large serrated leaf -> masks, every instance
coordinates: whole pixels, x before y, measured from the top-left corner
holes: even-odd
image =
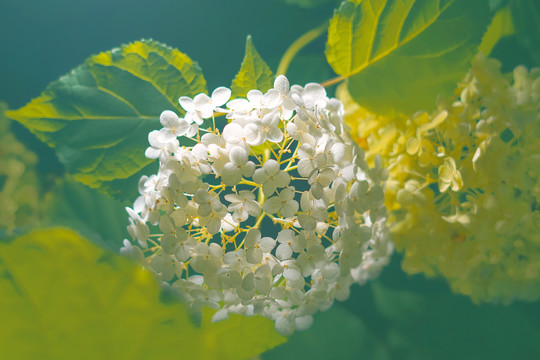
[[[285,340],[274,331],[272,321],[259,317],[232,316],[230,320],[215,324],[210,323],[210,314],[206,311],[200,326],[193,325],[187,312],[183,305],[175,302],[167,304],[160,302],[158,285],[151,275],[127,260],[96,247],[70,230],[57,228],[32,232],[9,243],[0,243],[0,311],[2,318],[0,325],[0,357],[7,359],[180,359],[245,359],[257,355]]]
[[[354,99],[370,110],[379,113],[388,114],[396,112],[408,113],[420,109],[431,109],[434,105],[437,94],[449,95],[470,66],[470,61],[476,52],[488,22],[488,10],[487,1],[447,0],[360,0],[343,2],[330,22],[326,54],[329,63],[337,74],[349,79],[349,90]]]
[[[256,89],[265,92],[273,86],[273,74],[271,70],[262,58],[255,48],[252,42],[251,36],[248,36],[246,41],[245,54],[241,67],[234,79],[231,86],[232,94],[232,98],[245,97],[249,90]]]
[[[137,172],[151,173],[155,165],[143,155],[148,143],[147,136],[150,131],[159,128],[159,115],[164,110],[173,110],[179,113],[184,112],[176,100],[181,96],[193,96],[207,89],[200,67],[187,56],[179,51],[152,40],[142,40],[91,57],[83,64],[49,85],[39,97],[20,109],[8,112],[7,116],[20,122],[50,146],[55,147],[59,158],[76,179],[94,188],[99,188],[126,198],[130,198],[137,189],[131,185],[136,183]]]

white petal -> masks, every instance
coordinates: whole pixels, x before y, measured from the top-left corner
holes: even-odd
[[[274,183],[269,181],[263,183],[263,191],[264,195],[268,197],[272,195],[276,190],[276,187]]]
[[[308,96],[314,99],[324,98],[326,96],[326,92],[324,88],[324,87],[319,84],[315,83],[307,83],[304,89],[304,96]]]
[[[284,75],[280,75],[275,79],[274,84],[274,89],[275,89],[281,94],[288,94],[290,85],[288,79]]]
[[[227,143],[232,144],[237,144],[241,142],[242,141],[243,129],[241,126],[235,123],[229,123],[223,128],[223,132],[222,134],[223,138]]]
[[[281,208],[281,212],[284,217],[291,217],[295,215],[299,208],[299,205],[297,201],[293,200],[286,201],[286,205]]]
[[[246,251],[246,258],[249,263],[253,264],[257,264],[261,262],[262,261],[263,253],[260,248],[251,248]]]
[[[266,172],[268,175],[272,175],[278,172],[279,170],[279,164],[276,160],[272,159],[269,159],[264,163],[263,168]]]
[[[281,260],[289,260],[293,253],[292,248],[288,245],[284,243],[283,243],[279,245],[276,250],[276,257]]]
[[[264,211],[269,214],[275,214],[280,210],[281,206],[281,200],[278,196],[274,196],[269,199],[264,203],[263,208]]]
[[[283,317],[279,317],[281,318],[276,319],[275,324],[276,331],[280,334],[284,336],[287,336],[292,335],[295,329],[295,326],[293,321]]]
[[[274,184],[278,187],[285,187],[289,185],[291,178],[290,180],[290,176],[287,172],[281,171],[274,177]]]
[[[255,246],[257,242],[261,239],[261,234],[260,230],[256,229],[250,229],[247,233],[245,237],[245,244],[246,248],[251,248]]]
[[[269,129],[269,130],[266,134],[266,139],[271,142],[277,143],[283,140],[283,134],[282,132],[279,128],[275,127],[273,127]]]
[[[211,320],[213,323],[222,321],[228,319],[229,315],[228,309],[223,308],[218,311],[212,316]]]
[[[183,96],[179,98],[179,103],[184,110],[186,110],[186,112],[193,112],[195,111],[195,107],[191,98],[184,96]]]
[[[265,106],[265,107],[270,109],[275,108],[279,106],[281,98],[280,99],[280,94],[277,90],[273,89],[271,89],[264,95],[263,102]]]
[[[293,240],[295,235],[294,231],[290,229],[284,229],[279,232],[276,240],[280,243],[285,243]]]
[[[172,111],[168,110],[166,110],[161,113],[160,118],[160,122],[162,126],[167,127],[172,127],[176,125],[178,121],[178,117],[177,114]]]
[[[303,279],[302,275],[299,270],[292,268],[289,267],[284,269],[284,276],[287,280],[292,281],[297,281]]]
[[[230,148],[229,157],[230,159],[234,164],[241,165],[245,164],[248,160],[248,154],[244,148],[240,146],[234,146],[231,150]]]
[[[263,141],[264,141],[259,127],[256,124],[252,123],[248,123],[244,128],[243,133],[247,143],[253,146],[261,145]]]
[[[217,87],[213,92],[211,96],[212,104],[215,107],[223,105],[228,101],[231,95],[231,90],[225,87]]]
[[[257,90],[250,90],[247,94],[247,98],[251,103],[257,107],[260,107],[261,103],[262,103],[263,95],[261,91]]]
[[[257,184],[261,184],[265,183],[268,179],[268,178],[264,169],[259,169],[256,169],[253,175],[253,181],[257,183]]]
[[[313,321],[313,317],[311,316],[304,316],[300,317],[297,317],[295,320],[296,329],[300,331],[307,329],[312,325]]]
[[[259,241],[259,245],[261,250],[266,253],[270,252],[275,246],[276,242],[277,241],[270,237],[264,237]]]
[[[308,231],[314,230],[316,226],[316,222],[314,218],[312,216],[305,214],[299,214],[298,216],[298,220],[303,229],[307,230]]]
[[[160,150],[150,147],[146,149],[145,153],[145,157],[146,157],[149,159],[154,159],[158,158],[161,152]]]

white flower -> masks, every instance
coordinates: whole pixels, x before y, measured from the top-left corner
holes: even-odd
[[[278,113],[271,112],[263,116],[259,123],[260,125],[259,129],[262,135],[260,140],[264,141],[267,140],[273,143],[281,142],[283,138],[283,134],[278,127],[280,123]]]
[[[232,204],[228,206],[228,210],[233,212],[232,216],[234,220],[240,223],[248,219],[249,216],[257,217],[260,213],[261,209],[260,204],[255,200],[255,196],[252,191],[246,190],[242,190],[235,194],[229,194],[225,195],[225,200],[229,201]]]
[[[150,231],[144,220],[134,211],[131,208],[127,207],[125,209],[128,213],[130,217],[130,224],[128,227],[128,231],[132,238],[137,240],[139,244],[143,249],[147,247],[146,243],[149,237]]]
[[[289,229],[284,229],[279,232],[276,241],[281,244],[276,248],[276,256],[281,260],[286,260],[291,258],[293,251],[300,252],[303,248],[302,244],[298,243],[298,239],[295,235],[294,231]]]
[[[263,253],[269,253],[274,247],[276,242],[273,238],[267,237],[261,238],[261,232],[257,229],[250,229],[247,233],[244,241],[244,245],[246,250],[246,258],[249,263],[253,264],[257,264],[261,262],[263,258]]]
[[[229,150],[229,154],[230,162],[226,163],[223,168],[221,175],[224,183],[229,186],[233,186],[239,183],[242,177],[251,177],[255,169],[255,164],[251,161],[247,159],[249,159],[247,151],[242,147],[238,146],[234,146]]]
[[[203,119],[211,118],[217,106],[218,107],[225,104],[230,97],[231,93],[230,89],[223,87],[219,87],[213,91],[211,97],[205,94],[198,94],[193,99],[184,96],[179,98],[179,103],[186,112],[185,120],[190,124],[194,122],[200,125],[203,123]]]
[[[159,131],[156,130],[149,133],[148,138],[150,145],[145,152],[145,156],[150,159],[154,159],[158,158],[162,162],[166,162],[176,150],[179,146],[179,141],[175,138],[173,138],[166,140],[163,139]]]
[[[158,174],[141,178],[138,197],[133,209],[127,208],[130,217],[128,231],[140,246],[135,248],[127,239],[121,252],[143,263],[168,285],[180,290],[187,303],[194,311],[206,306],[218,309],[212,321],[225,320],[231,312],[249,316],[259,314],[273,320],[278,331],[284,335],[311,325],[313,313],[329,308],[335,299],[345,300],[354,281],[361,283],[375,276],[387,262],[392,250],[384,224],[385,218],[383,183],[388,173],[379,164],[370,169],[363,153],[343,131],[343,105],[337,100],[327,98],[324,88],[317,84],[291,86],[285,76],[277,76],[272,89],[265,93],[255,89],[248,92],[247,99],[238,98],[228,102],[230,90],[218,87],[210,96],[199,94],[193,98],[181,97],[178,101],[187,112],[183,120],[171,111],[164,111],[160,118],[163,129],[149,133],[150,148],[146,151],[149,158],[160,158]],[[221,127],[212,124],[202,136],[193,137],[204,119],[214,116],[214,112],[225,112],[228,123]],[[178,136],[192,136],[193,146],[179,146]],[[143,253],[139,247],[145,248],[150,238],[153,246]],[[272,221],[277,229],[267,227]]]
[[[144,263],[144,255],[140,247],[133,246],[129,240],[125,239],[124,239],[122,248],[120,248],[120,254],[121,254],[129,258],[137,263],[142,264]]]
[[[221,257],[223,255],[223,251],[220,246],[214,243],[208,245],[205,243],[198,243],[192,251],[191,265],[195,271],[203,274],[212,272],[216,270],[220,267],[222,262]]]
[[[183,119],[178,117],[177,114],[169,110],[165,110],[160,116],[160,122],[163,127],[159,132],[163,142],[168,142],[180,136],[186,135],[190,129],[190,126],[187,121]]]
[[[225,125],[223,132],[223,138],[227,144],[232,145],[241,145],[245,148],[249,148],[249,145],[256,146],[261,144],[265,141],[260,130],[259,132],[259,126],[255,123],[248,123],[243,126],[241,124],[234,122]]]
[[[282,188],[287,186],[290,182],[290,175],[284,171],[280,169],[280,165],[276,160],[270,159],[264,163],[263,167],[256,170],[253,175],[253,180],[257,183],[262,185],[264,196],[270,196],[275,192],[277,188]]]
[[[294,200],[295,191],[294,187],[291,186],[284,189],[280,192],[278,196],[274,196],[269,198],[264,204],[263,209],[266,213],[271,214],[281,213],[283,217],[291,217],[298,211],[299,207],[298,202]]]

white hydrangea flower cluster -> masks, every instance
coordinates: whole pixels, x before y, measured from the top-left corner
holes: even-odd
[[[277,331],[286,335],[311,325],[313,313],[329,308],[334,300],[347,300],[352,283],[362,283],[377,275],[388,261],[393,249],[385,223],[383,183],[388,174],[378,160],[373,168],[364,161],[364,152],[344,132],[343,105],[339,100],[328,98],[322,85],[311,83],[304,86],[290,85],[286,77],[278,76],[272,89],[263,94],[260,90],[250,90],[246,97],[229,101],[231,91],[223,87],[216,89],[211,96],[200,94],[193,99],[181,97],[179,103],[187,112],[183,119],[171,111],[164,111],[160,118],[163,129],[150,132],[146,156],[160,161],[159,173],[140,179],[140,196],[128,211],[131,223],[128,229],[138,247],[126,240],[121,251],[141,261],[163,281],[180,290],[190,306],[197,310],[206,305],[217,310],[212,320],[225,319],[229,313],[258,314],[274,320]],[[180,146],[178,136],[187,136],[181,142],[194,141],[193,146]],[[227,122],[220,128],[217,115],[226,115]],[[201,128],[205,121],[212,124],[208,129]]]

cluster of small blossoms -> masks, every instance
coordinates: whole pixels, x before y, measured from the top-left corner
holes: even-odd
[[[383,184],[388,174],[379,161],[372,168],[364,161],[364,151],[353,142],[344,130],[342,102],[327,97],[323,87],[314,83],[290,86],[286,77],[278,76],[272,89],[265,93],[257,90],[248,91],[247,97],[229,101],[231,91],[223,87],[216,89],[211,96],[200,94],[193,98],[181,97],[178,101],[187,114],[181,119],[173,111],[164,111],[160,118],[163,128],[149,133],[150,146],[145,153],[148,158],[160,160],[158,174],[141,177],[139,188],[140,196],[128,211],[131,223],[128,229],[136,245],[125,239],[122,253],[130,255],[156,273],[160,280],[179,290],[189,305],[196,309],[206,306],[216,309],[213,321],[225,319],[229,313],[259,314],[272,319],[280,334],[291,334],[294,330],[309,327],[314,313],[329,308],[334,301],[348,298],[351,285],[376,276],[388,261],[393,248],[386,228]]]
[[[10,128],[11,124],[9,119],[3,114],[8,108],[7,104],[0,102],[0,177],[2,180],[0,187],[0,202],[2,205],[0,208],[0,234],[6,232],[2,235],[10,235],[15,229],[38,224],[40,220],[39,213],[40,206],[43,199],[39,190],[39,179],[36,170],[36,166],[38,159],[35,153],[29,150],[20,142],[16,138]]]
[[[447,278],[454,291],[468,295],[476,302],[489,301],[508,303],[515,299],[534,300],[540,296],[540,144],[540,69],[528,70],[521,66],[514,69],[513,76],[501,75],[499,62],[480,56],[475,59],[471,70],[457,89],[452,99],[438,99],[438,108],[434,113],[419,112],[410,117],[384,117],[371,114],[348,101],[346,107],[349,115],[346,121],[355,124],[353,137],[365,148],[367,162],[377,154],[389,171],[389,179],[386,185],[386,196],[393,239],[398,250],[404,252],[403,268],[410,273],[422,272],[430,276],[441,275]]]

